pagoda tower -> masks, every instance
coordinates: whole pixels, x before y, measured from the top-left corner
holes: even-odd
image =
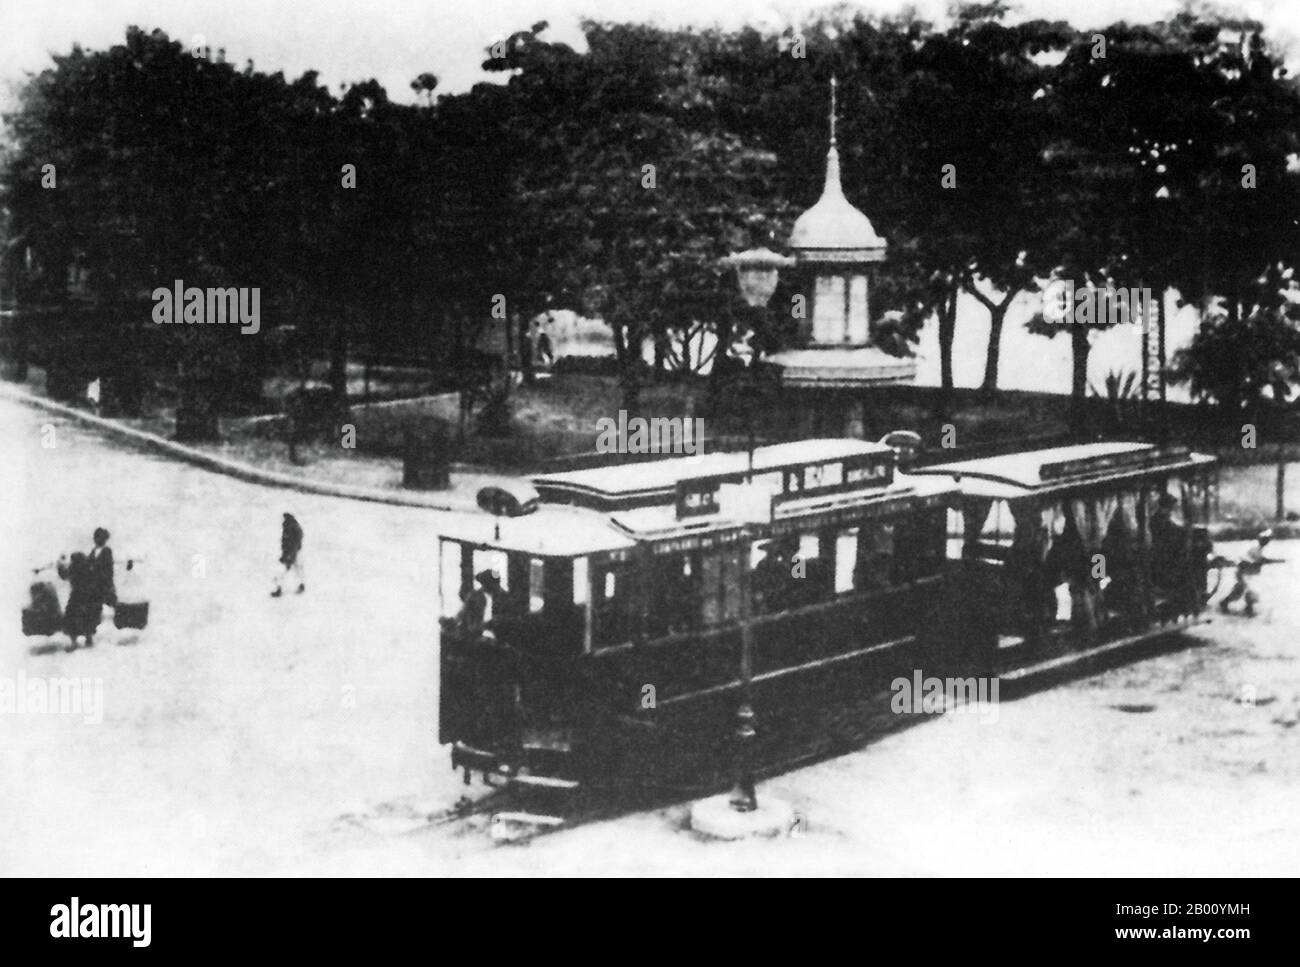
[[[789,243],[795,257],[795,268],[810,302],[810,323],[803,328],[804,346],[768,356],[768,361],[782,368],[782,384],[793,387],[843,389],[911,382],[917,373],[915,361],[892,356],[873,345],[870,321],[870,274],[873,266],[886,260],[887,241],[877,234],[868,217],[848,200],[843,191],[836,133],[836,80],[831,81],[830,134],[824,185],[820,199],[796,220]],[[843,431],[861,436],[862,422],[860,402],[853,402]]]

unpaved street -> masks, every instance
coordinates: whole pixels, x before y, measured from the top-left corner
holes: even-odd
[[[790,873],[1148,875],[1294,874],[1300,867],[1300,660],[1300,547],[1274,545],[1291,563],[1265,570],[1261,618],[1215,620],[1180,651],[1000,707],[996,721],[954,714],[886,738],[857,753],[767,782],[759,794],[787,797],[804,816],[794,834],[778,841],[735,845],[702,842],[683,830],[680,807],[550,835],[525,846],[494,846],[481,822],[422,829],[419,817],[451,802],[463,791],[436,741],[436,535],[440,514],[263,489],[124,449],[41,412],[0,402],[0,432],[7,448],[0,466],[0,676],[102,678],[103,722],[68,715],[0,714],[0,871],[16,874],[82,875],[572,873],[762,873],[776,851]],[[17,632],[31,567],[88,542],[96,525],[110,528],[117,558],[143,557],[153,608],[150,627],[137,637],[106,630],[93,650],[51,650]],[[307,594],[273,601],[268,595],[283,510],[293,510],[306,529]],[[42,428],[53,423],[56,446],[42,448]]]

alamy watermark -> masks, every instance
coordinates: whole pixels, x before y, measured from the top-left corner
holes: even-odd
[[[103,678],[46,678],[38,676],[29,677],[20,669],[15,678],[0,677],[0,714],[56,714],[83,715],[86,724],[100,724],[103,719]]]
[[[152,316],[154,322],[160,324],[239,324],[241,334],[256,334],[260,329],[260,288],[233,287],[219,288],[186,287],[181,279],[177,279],[171,288],[159,287],[153,290],[151,297],[155,303]]]
[[[626,410],[619,410],[617,420],[605,416],[597,420],[598,435],[595,448],[597,453],[672,453],[693,455],[703,452],[704,427],[702,418],[658,418],[628,417]]]
[[[151,946],[151,904],[82,904],[78,896],[73,896],[68,904],[57,904],[51,907],[50,936],[57,939],[130,939],[134,947],[141,948]]]
[[[1052,280],[1042,292],[1042,316],[1047,323],[1091,325],[1113,325],[1128,324],[1143,326],[1155,318],[1156,302],[1149,288],[1083,285],[1078,287],[1073,280]]]
[[[959,712],[979,715],[982,723],[997,723],[1000,679],[983,677],[953,678],[924,677],[922,670],[916,669],[911,679],[903,677],[895,678],[891,684],[892,697],[891,710],[896,714],[950,714]]]

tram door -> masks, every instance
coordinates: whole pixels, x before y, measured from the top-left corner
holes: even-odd
[[[441,743],[457,741],[490,745],[512,735],[517,725],[516,698],[517,667],[511,655],[484,632],[484,627],[506,620],[508,616],[497,612],[508,610],[505,596],[499,596],[495,607],[490,598],[478,609],[465,609],[466,600],[474,588],[474,575],[493,570],[507,596],[510,592],[511,574],[504,551],[478,548],[445,538],[440,544],[439,560],[440,638],[439,735]]]
[[[439,554],[440,669],[439,694],[439,741],[445,743],[470,740],[475,730],[476,681],[462,643],[458,638],[457,622],[465,595],[470,589],[468,569],[465,558],[469,549],[455,541],[441,540]]]

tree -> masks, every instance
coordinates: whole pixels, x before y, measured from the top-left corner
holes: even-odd
[[[675,34],[649,27],[586,23],[589,52],[579,58],[568,47],[541,42],[536,29],[514,35],[506,44],[506,55],[485,65],[513,72],[503,101],[509,152],[518,161],[512,171],[512,208],[501,226],[512,249],[506,256],[514,305],[525,302],[525,313],[558,305],[600,315],[612,329],[622,375],[625,408],[636,409],[642,377],[644,345],[705,322],[714,328],[720,353],[729,345],[734,285],[718,261],[753,234],[771,231],[776,157],[723,128],[718,119],[718,80],[704,76],[705,57],[719,35]]]
[[[86,315],[90,363],[108,374],[122,373],[124,360],[141,357],[153,367],[173,367],[179,376],[178,438],[215,438],[219,410],[259,391],[263,341],[242,336],[238,327],[177,326],[153,329],[149,293],[181,279],[187,287],[258,288],[272,312],[290,307],[303,260],[301,240],[314,232],[303,229],[302,186],[292,175],[324,166],[301,162],[303,145],[312,145],[311,127],[333,102],[310,74],[296,83],[194,55],[159,31],[148,33],[132,27],[123,44],[95,53],[76,47],[26,84],[16,113],[7,119],[16,143],[7,196],[17,227],[53,280],[66,278],[66,265],[81,265],[98,311]],[[59,187],[43,191],[39,176],[45,164],[55,164]]]
[[[1291,272],[1274,265],[1254,287],[1244,313],[1239,310],[1235,319],[1224,300],[1217,300],[1208,309],[1190,347],[1177,354],[1172,364],[1175,377],[1189,382],[1192,393],[1199,399],[1214,401],[1229,413],[1251,413],[1265,406],[1279,408],[1290,404],[1300,373],[1300,303]]]

